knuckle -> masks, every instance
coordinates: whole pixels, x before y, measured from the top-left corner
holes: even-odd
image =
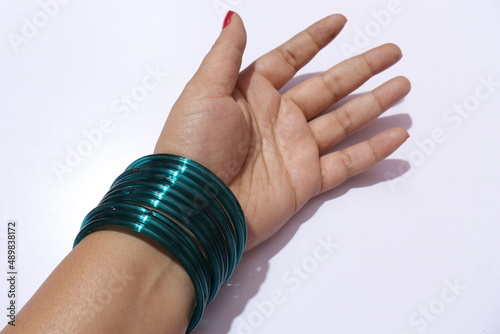
[[[345,137],[349,136],[352,132],[353,126],[353,121],[351,115],[348,110],[344,109],[346,108],[341,108],[335,113],[337,121],[344,133]]]
[[[297,57],[294,52],[289,49],[288,48],[283,46],[283,47],[278,48],[278,51],[287,64],[296,71],[299,69],[298,61]]]
[[[350,176],[354,174],[355,166],[355,165],[354,161],[352,157],[348,152],[344,151],[340,151],[340,159],[343,167],[344,173],[344,179],[346,179],[350,177]]]
[[[344,94],[345,89],[343,87],[342,81],[338,75],[338,74],[332,71],[327,71],[322,73],[320,76],[322,78],[323,82],[323,83],[326,88],[334,98],[335,100],[339,100]]]

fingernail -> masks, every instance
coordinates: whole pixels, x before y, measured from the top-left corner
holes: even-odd
[[[224,20],[222,29],[223,29],[228,26],[231,22],[231,19],[234,13],[233,11],[228,11],[228,12]]]

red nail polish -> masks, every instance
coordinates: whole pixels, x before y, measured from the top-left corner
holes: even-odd
[[[222,29],[223,29],[228,26],[231,22],[231,19],[234,13],[233,11],[228,11],[228,12],[224,20]]]

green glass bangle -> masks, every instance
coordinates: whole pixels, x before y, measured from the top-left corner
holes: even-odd
[[[200,174],[203,175],[203,166],[199,165],[201,171],[197,174],[188,169],[183,172],[187,174],[196,182],[206,184],[206,186],[202,193],[195,189],[191,189],[187,192],[192,198],[192,202],[199,203],[201,197],[205,202],[208,196],[216,196],[216,194],[212,194],[209,190],[208,186],[212,185],[212,188],[216,181],[222,182],[214,175],[215,179],[207,181],[200,177]],[[152,173],[148,173],[148,177],[155,176],[159,179],[155,182],[161,184],[172,180],[163,173],[159,177],[156,173],[159,169],[147,166],[148,169]],[[238,201],[227,201],[225,197],[221,197],[222,205],[222,209],[229,208],[226,210],[241,210]],[[116,183],[129,179],[135,172],[136,166],[120,176],[115,182]],[[211,205],[209,209],[219,213],[215,213],[216,216],[221,215],[227,215],[227,212],[221,212],[220,210],[221,206],[217,205]],[[238,234],[237,238],[242,238],[246,232],[240,229],[237,231],[234,230],[235,226],[231,225],[233,233],[237,233]],[[186,186],[189,188],[187,184],[181,185],[183,180],[175,180],[176,184],[182,189],[186,189]],[[238,252],[242,252],[245,245],[238,245]]]
[[[216,224],[211,225],[221,228],[222,225],[216,223],[222,220],[221,216],[227,216],[226,210],[217,201],[208,205],[204,205],[210,210],[205,212],[210,216],[212,216],[213,220]],[[207,195],[214,196],[209,193],[203,194],[196,189],[189,188],[189,185],[184,184],[182,179],[175,179],[176,189],[188,189],[187,192],[191,195],[192,199],[191,202],[198,203],[200,202],[199,198],[205,198],[205,202],[207,199]],[[135,168],[126,172],[119,177],[115,183],[120,185],[134,177],[134,173],[137,174],[137,173]],[[157,170],[147,165],[147,170],[152,172],[148,173],[149,181],[153,177],[158,177]],[[163,184],[166,182],[171,182],[172,179],[162,174],[159,180],[153,181],[159,184]],[[239,229],[238,234],[235,238],[246,238],[246,235]],[[232,235],[236,233],[234,226],[230,224]],[[239,252],[243,252],[244,244],[238,251]],[[229,242],[233,241],[235,237],[229,237]],[[233,256],[233,262],[236,262],[237,258]],[[169,187],[169,195],[173,195],[170,189]],[[189,169],[184,172],[188,173]],[[200,178],[197,182],[201,182]],[[231,268],[234,268],[235,263]],[[209,213],[211,209],[212,214]],[[190,176],[196,175],[195,173]],[[210,184],[205,181],[204,183]],[[222,228],[225,226],[223,223]],[[238,208],[239,210],[239,203]]]
[[[114,181],[110,189],[97,206],[85,218],[74,243],[74,248],[87,234],[114,226],[132,230],[143,234],[156,241],[171,253],[185,269],[192,281],[196,292],[196,303],[188,328],[188,332],[195,328],[202,316],[204,310],[231,275],[242,256],[247,241],[247,228],[243,212],[236,198],[229,188],[212,172],[198,163],[190,159],[168,154],[155,154],[136,160]]]
[[[151,208],[150,214],[154,216],[173,229],[177,233],[184,233],[193,230],[200,244],[198,248],[201,252],[205,262],[214,264],[213,268],[216,281],[222,280],[226,274],[222,265],[229,260],[224,261],[221,259],[224,255],[221,249],[223,245],[219,245],[217,235],[206,233],[210,231],[204,228],[202,221],[195,220],[196,216],[192,216],[190,221],[183,224],[190,224],[183,227],[182,220],[180,213],[185,207],[172,208],[171,206],[167,206],[162,203],[155,203],[154,209],[152,201],[148,197],[152,193],[145,191],[141,191],[136,188],[133,193],[126,191],[122,193],[114,191],[112,195],[107,197],[102,203],[112,202],[117,199],[141,207]],[[205,251],[200,245],[205,245],[209,248]],[[196,238],[193,242],[197,242]]]
[[[208,232],[212,228],[218,228],[220,232],[224,233],[225,239],[230,241],[235,238],[235,234],[224,225],[220,226],[215,222],[215,219],[212,214],[208,213],[211,219],[212,220],[207,222],[206,215],[201,219],[201,215],[197,213],[198,210],[193,210],[189,207],[194,200],[190,200],[188,196],[192,195],[192,193],[188,191],[182,192],[183,187],[179,180],[174,187],[169,188],[169,196],[175,197],[175,203],[179,206],[176,211],[180,211],[182,215],[186,217],[185,221],[191,222],[192,221],[197,221],[202,224],[209,223],[206,229]],[[154,182],[148,183],[144,182],[140,187],[136,185],[134,180],[130,181],[129,176],[128,179],[122,180],[120,184],[125,189],[118,189],[118,191],[133,193],[148,191],[163,191],[163,186],[158,185],[163,182],[160,178]],[[154,200],[152,204],[156,205],[156,200]],[[214,241],[218,242],[217,237]],[[218,213],[223,215],[223,212]],[[112,191],[108,194],[111,195]]]
[[[174,201],[178,206],[174,211],[170,211],[168,207],[163,206],[162,203],[154,199],[150,199],[150,202],[143,203],[140,205],[145,205],[149,207],[154,206],[164,212],[176,217],[175,221],[181,221],[182,217],[176,216],[177,211],[178,212],[188,212],[187,216],[191,219],[184,219],[184,221],[192,226],[192,228],[200,230],[201,233],[208,232],[215,227],[218,227],[219,231],[228,230],[227,228],[220,229],[214,218],[209,214],[211,221],[208,221],[206,216],[201,219],[200,215],[191,210],[188,205],[189,203],[188,199],[176,191],[177,188],[182,188],[182,180],[176,180],[176,187],[169,188],[169,199]],[[134,193],[138,194],[141,193],[147,196],[134,196],[144,201],[153,188],[158,186],[157,184],[151,183],[145,181],[141,182],[141,187],[137,186],[133,188],[129,187],[130,181],[126,180],[119,183],[122,186],[128,186],[124,189],[116,189],[109,192],[106,199],[103,202],[110,200],[112,196],[116,196],[118,192],[122,192],[127,196]],[[220,233],[216,234],[212,233],[213,237],[211,238],[213,242],[206,244],[213,248],[213,243],[218,244],[219,248],[225,245],[220,244],[219,237]],[[230,232],[226,232],[224,240],[233,240],[235,236],[227,234]],[[228,254],[229,249],[225,248],[226,250],[221,253]],[[159,186],[156,191],[163,191],[158,189],[163,188],[163,186]],[[131,201],[131,199],[123,198],[123,200]],[[218,262],[218,261],[212,258],[212,262]]]

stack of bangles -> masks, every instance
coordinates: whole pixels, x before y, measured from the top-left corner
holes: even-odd
[[[228,280],[242,256],[247,241],[247,228],[243,212],[236,198],[229,188],[212,172],[198,163],[190,159],[168,154],[155,154],[136,160],[115,180],[110,189],[95,209],[86,216],[74,243],[74,247],[86,236],[92,232],[114,227],[126,228],[146,235],[167,249],[187,271],[196,291],[196,304],[188,328],[188,332],[195,328],[202,316],[205,307],[210,303],[224,283]]]

